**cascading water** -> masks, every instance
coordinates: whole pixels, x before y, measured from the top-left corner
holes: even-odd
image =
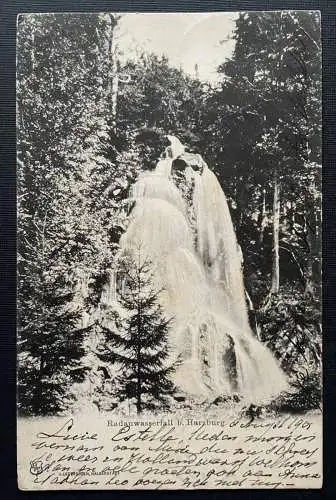
[[[135,206],[131,212],[129,227],[120,240],[121,253],[141,253],[144,259],[150,259],[153,264],[154,278],[158,287],[163,290],[162,305],[168,316],[172,316],[174,320],[171,328],[170,341],[176,359],[182,360],[176,370],[174,379],[177,386],[190,396],[204,398],[224,394],[239,393],[250,401],[264,401],[282,391],[286,386],[286,379],[269,350],[255,338],[249,326],[244,293],[240,254],[226,198],[215,176],[199,155],[186,154],[183,146],[175,136],[168,136],[171,144],[167,149],[166,157],[160,160],[155,171],[143,173],[132,188],[130,197]],[[172,164],[178,156],[183,160],[185,154],[184,169],[185,182],[193,182],[193,223],[190,219],[187,204],[172,179]]]

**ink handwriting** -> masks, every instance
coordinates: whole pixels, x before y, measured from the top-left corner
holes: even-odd
[[[165,426],[159,422],[119,422],[96,426],[91,421],[86,425],[69,418],[56,424],[49,424],[35,432],[27,450],[29,467],[28,474],[33,489],[159,489],[264,488],[273,489],[312,485],[318,487],[322,479],[320,427],[313,422],[295,417],[288,418],[250,423],[242,418],[224,421],[170,420]]]

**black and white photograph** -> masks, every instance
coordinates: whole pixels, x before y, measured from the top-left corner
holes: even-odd
[[[321,170],[321,67],[320,12],[304,10],[188,13],[77,13],[19,14],[17,18],[17,110],[18,296],[17,369],[18,473],[20,489],[133,489],[319,488],[322,484]]]

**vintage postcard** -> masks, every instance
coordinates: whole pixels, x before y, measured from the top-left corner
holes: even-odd
[[[21,490],[108,489],[255,489],[322,488],[321,169],[321,62],[320,13],[316,11],[272,11],[264,12],[192,13],[103,13],[19,14],[17,22],[18,310],[17,408],[18,422],[17,445],[18,485]]]

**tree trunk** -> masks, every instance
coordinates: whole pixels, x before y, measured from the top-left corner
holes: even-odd
[[[280,186],[277,168],[274,168],[274,184],[273,207],[273,258],[272,273],[271,294],[277,294],[279,291],[280,276],[279,257],[279,240],[280,218]]]
[[[264,231],[266,226],[267,221],[266,220],[266,191],[267,190],[263,189],[263,200],[261,212],[260,232],[260,244],[264,243],[263,242],[264,235]]]
[[[141,397],[141,340],[142,320],[141,322],[142,313],[142,309],[140,299],[141,287],[140,272],[138,275],[138,292],[137,315],[137,344],[136,348],[137,352],[137,379],[136,398],[136,402],[137,414],[140,414],[142,410]],[[138,255],[139,261],[138,265],[140,270],[140,250]]]
[[[110,13],[110,33],[108,50],[109,58],[109,68],[108,85],[108,89],[109,109],[113,132],[114,131],[116,134],[117,101],[118,95],[118,70],[117,63],[115,46],[114,41],[114,29],[116,25],[116,22],[113,15]]]
[[[322,275],[321,265],[321,206],[317,201],[318,197],[317,194],[321,186],[316,187],[316,181],[312,179],[310,187],[310,195],[308,194],[305,203],[306,210],[304,223],[305,237],[309,252],[305,268],[305,293],[314,293],[314,284],[315,284],[321,281],[321,273]]]
[[[34,393],[32,404],[33,408],[33,411],[35,415],[39,415],[41,412],[41,407],[43,395],[42,380],[43,375],[45,366],[44,365],[44,354],[42,353],[40,357],[39,368]]]
[[[32,28],[31,35],[31,72],[34,73],[35,69],[35,32],[34,28]]]
[[[314,278],[316,282],[321,283],[322,279],[322,261],[321,257],[322,249],[322,243],[321,236],[322,238],[321,230],[322,226],[321,213],[321,206],[320,204],[317,206],[315,206],[315,219],[314,217],[315,223],[315,255],[317,259],[315,270],[313,273]]]
[[[309,248],[306,263],[304,275],[305,279],[305,293],[308,294],[313,292],[313,261],[316,254],[316,247],[315,234],[313,234],[315,227],[315,217],[314,208],[312,208],[313,212],[311,219],[307,222],[307,214],[305,217],[305,233],[307,244]]]
[[[137,351],[137,381],[136,398],[136,402],[137,414],[140,414],[142,410],[141,393],[141,370],[140,361],[141,363],[140,354],[140,345],[138,340]]]

